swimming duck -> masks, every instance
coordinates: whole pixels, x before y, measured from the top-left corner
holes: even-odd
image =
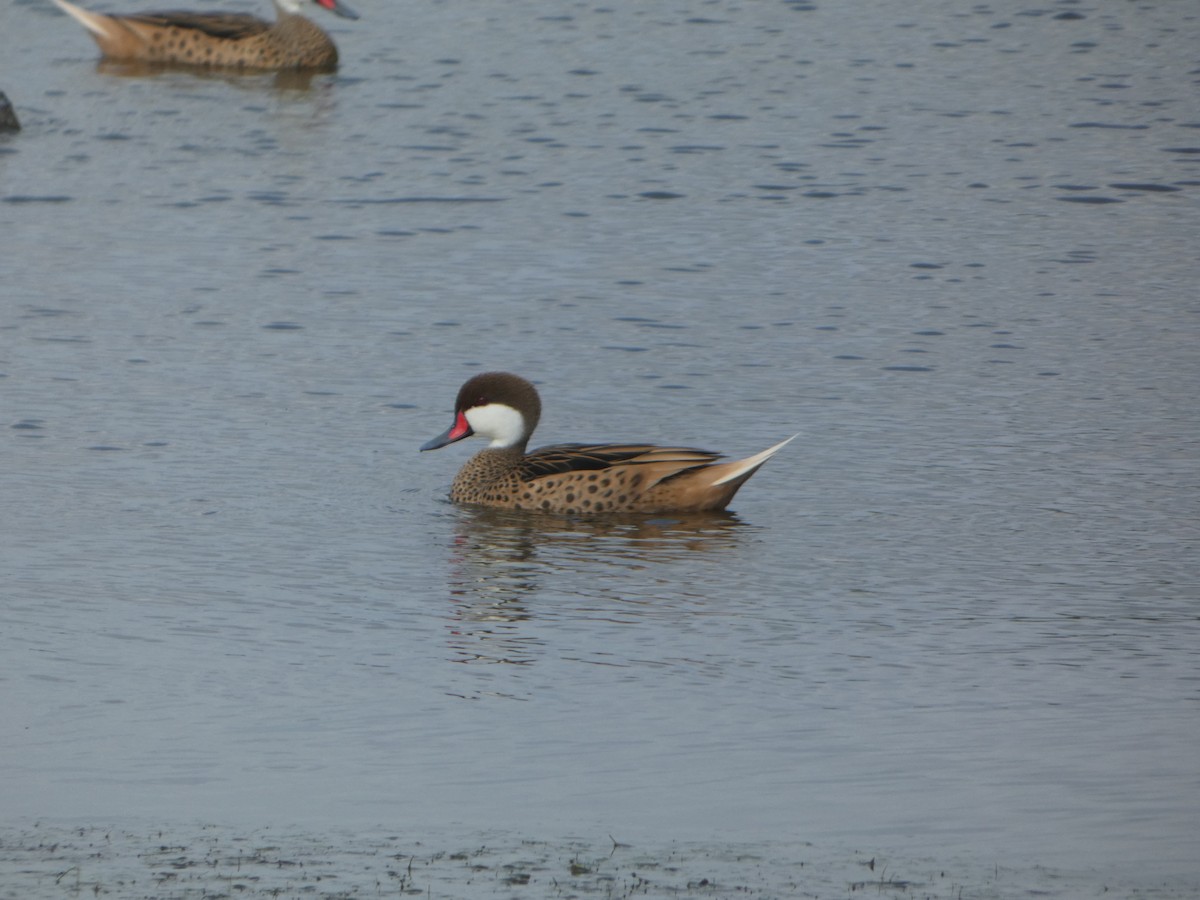
[[[454,422],[447,431],[421,446],[422,451],[436,449],[477,434],[491,442],[464,465],[451,484],[451,501],[504,508],[537,510],[566,514],[625,512],[655,513],[716,511],[724,509],[744,482],[795,436],[745,459],[721,462],[721,455],[700,449],[639,444],[564,444],[545,447],[526,453],[526,445],[540,418],[541,400],[532,383],[509,372],[492,372],[475,375],[462,386],[456,399]]]
[[[107,59],[261,70],[306,69],[331,71],[338,63],[337,47],[325,32],[301,13],[310,2],[345,18],[356,19],[357,15],[338,0],[273,0],[277,15],[273,23],[245,13],[150,12],[118,15],[91,12],[65,0],[54,0],[58,6],[81,23],[90,33]]]

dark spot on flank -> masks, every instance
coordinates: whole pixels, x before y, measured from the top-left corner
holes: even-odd
[[[601,485],[605,487],[609,487],[611,483],[610,478],[606,477],[601,480]]]
[[[550,508],[551,504],[549,500],[543,500],[541,504],[541,509],[547,510]]]
[[[568,503],[573,503],[575,499],[575,494],[569,491],[564,500]]]
[[[623,494],[618,496],[617,501],[619,504],[623,505],[627,503],[627,496]]]
[[[632,476],[629,483],[631,487],[637,487],[642,481],[643,477],[640,473]]]
[[[589,484],[587,488],[588,493],[596,493],[598,489],[595,484]]]

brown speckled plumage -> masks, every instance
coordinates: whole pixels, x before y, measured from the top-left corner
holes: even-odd
[[[452,483],[450,497],[455,502],[574,515],[614,512],[698,512],[724,509],[742,484],[787,441],[744,460],[722,462],[718,454],[687,447],[663,447],[647,444],[562,444],[525,452],[526,445],[540,417],[540,400],[532,384],[510,373],[484,373],[464,383],[456,401],[455,422],[447,432],[421,448],[434,449],[477,433],[468,418],[486,408],[518,413],[519,432],[511,436],[512,444],[486,448],[467,461]],[[501,434],[478,431],[486,437],[505,440]]]
[[[336,46],[324,30],[302,15],[277,7],[277,19],[272,23],[246,13],[197,13],[178,11],[117,15],[106,15],[87,11],[64,0],[53,1],[86,27],[107,59],[169,64],[260,70],[300,69],[326,71],[334,70],[339,62]],[[354,17],[353,13],[340,4],[327,1],[322,5],[343,16]]]

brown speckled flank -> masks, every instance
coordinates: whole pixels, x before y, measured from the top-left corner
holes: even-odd
[[[86,27],[107,59],[157,63],[262,70],[305,69],[327,71],[335,69],[338,61],[337,47],[322,29],[299,13],[302,3],[312,2],[344,17],[358,17],[338,0],[275,0],[277,19],[272,23],[245,13],[209,13],[165,12],[119,15],[106,15],[87,11],[65,0],[53,0],[57,5]]]
[[[454,424],[444,434],[426,443],[421,450],[435,449],[476,434],[492,439],[493,444],[470,459],[455,477],[449,494],[452,501],[504,508],[533,510],[572,515],[617,512],[698,512],[724,509],[740,487],[760,466],[791,439],[746,459],[722,462],[720,455],[695,448],[657,446],[648,444],[567,444],[544,447],[526,454],[525,447],[540,418],[541,401],[533,385],[517,375],[500,372],[477,375],[463,385],[456,400]]]

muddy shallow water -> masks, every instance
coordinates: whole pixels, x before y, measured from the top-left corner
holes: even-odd
[[[411,835],[372,831],[306,833],[279,827],[245,831],[210,825],[164,831],[132,831],[119,827],[48,828],[40,825],[25,830],[0,832],[0,897],[28,899],[106,895],[153,900],[223,897],[371,898],[407,895],[437,897],[601,897],[766,898],[848,896],[955,898],[1133,896],[1156,900],[1188,897],[1187,889],[1169,884],[1138,884],[1110,875],[1044,868],[979,867],[946,857],[900,859],[806,844],[730,844],[674,843],[649,847],[630,846],[609,835],[590,840],[566,837],[549,842],[498,832]]]
[[[330,22],[345,61],[339,74],[302,80],[98,66],[90,40],[47,2],[0,8],[7,48],[0,77],[25,129],[0,138],[0,384],[4,537],[0,545],[0,818],[6,887],[28,894],[132,884],[211,892],[235,881],[243,844],[265,890],[306,891],[314,868],[361,897],[444,882],[446,894],[514,890],[504,868],[529,864],[529,889],[551,895],[578,854],[596,866],[570,890],[619,895],[653,862],[659,891],[735,886],[774,896],[838,892],[886,876],[935,896],[1103,893],[1196,894],[1196,834],[1200,834],[1197,378],[1198,17],[1173,4],[993,6],[712,2],[596,7],[518,1],[362,8],[359,22]],[[651,439],[748,454],[800,432],[740,493],[729,516],[585,521],[458,510],[444,496],[469,447],[416,452],[446,425],[457,385],[482,368],[511,368],[539,382],[546,408],[535,442]],[[400,858],[428,860],[422,882],[387,875]]]

